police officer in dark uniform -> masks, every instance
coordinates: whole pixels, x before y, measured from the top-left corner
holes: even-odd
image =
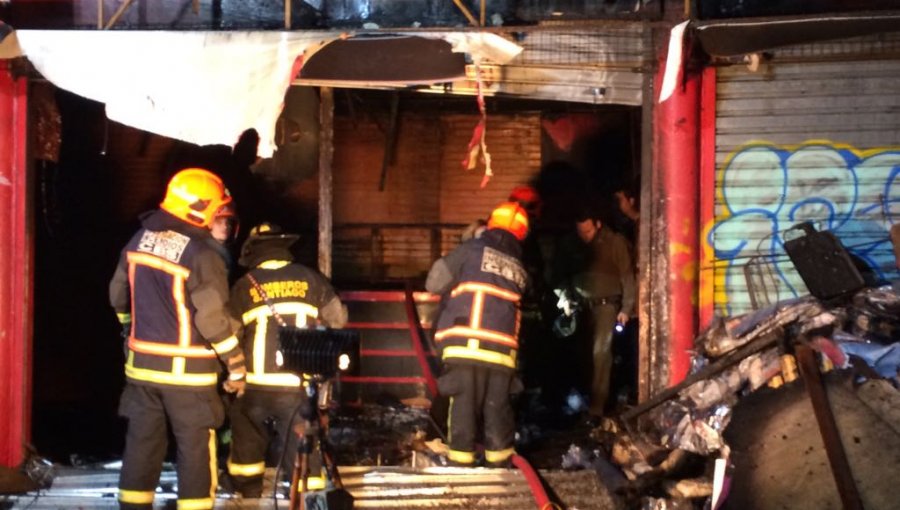
[[[127,335],[125,372],[127,383],[121,398],[119,413],[129,420],[119,486],[120,508],[151,510],[167,446],[167,421],[177,441],[178,510],[204,510],[213,508],[217,483],[215,430],[224,421],[224,410],[216,389],[222,362],[229,372],[224,389],[240,394],[243,390],[246,372],[243,353],[235,334],[237,327],[227,311],[228,288],[226,270],[222,259],[213,247],[208,227],[215,214],[232,200],[221,180],[207,170],[190,167],[172,176],[160,209],[142,218],[142,227],[125,246],[109,287],[110,301]]]
[[[278,330],[281,324],[302,327],[322,325],[341,329],[347,322],[347,312],[329,281],[319,272],[295,262],[290,247],[299,236],[284,233],[277,225],[264,223],[252,229],[242,248],[239,263],[250,270],[232,287],[230,306],[233,314],[243,325],[241,340],[247,356],[247,393],[233,405],[229,411],[232,428],[232,447],[227,467],[236,489],[245,497],[260,497],[268,448],[275,456],[293,461],[297,436],[292,429],[299,422],[308,428],[314,402],[309,402],[303,381],[295,374],[279,371]],[[321,457],[315,454],[310,460],[312,475],[307,478],[307,489],[312,490],[324,489],[325,481],[321,474]]]
[[[617,323],[623,327],[634,313],[636,290],[634,267],[628,242],[623,236],[612,230],[599,218],[600,214],[583,214],[576,222],[577,235],[586,250],[587,261],[571,279],[576,290],[590,306],[593,330],[591,343],[593,360],[591,382],[590,421],[595,422],[603,416],[605,408],[610,407],[608,400],[613,362],[613,332]]]
[[[483,419],[485,459],[492,466],[506,466],[514,452],[515,419],[510,399],[519,383],[515,373],[518,347],[519,302],[526,287],[527,276],[521,261],[522,252],[520,244],[528,232],[528,215],[518,203],[506,202],[493,211],[487,224],[487,230],[479,237],[467,241],[433,264],[426,281],[426,290],[444,296],[443,310],[437,320],[435,338],[445,370],[438,383],[440,393],[450,397],[449,422],[449,460],[458,465],[473,465],[475,461],[475,444],[480,423],[479,417]]]

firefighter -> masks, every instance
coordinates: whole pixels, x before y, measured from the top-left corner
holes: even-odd
[[[209,227],[214,243],[212,243],[213,248],[219,253],[225,263],[227,272],[229,276],[229,284],[232,281],[231,276],[234,271],[234,258],[232,254],[232,247],[236,238],[238,229],[238,222],[233,202],[222,207],[215,215]]]
[[[246,373],[243,353],[235,334],[238,325],[232,321],[226,307],[228,296],[227,276],[222,258],[212,247],[209,226],[216,212],[232,200],[221,180],[208,170],[188,167],[171,178],[159,209],[141,217],[142,226],[124,248],[109,287],[110,301],[122,325],[126,341],[125,386],[120,401],[119,414],[128,420],[125,450],[119,484],[119,507],[129,509],[151,509],[167,447],[167,421],[177,442],[178,510],[213,509],[217,482],[215,430],[224,421],[224,409],[216,390],[222,361],[228,369],[224,390],[240,394],[243,390]]]
[[[436,324],[435,340],[439,348],[444,371],[438,382],[440,394],[450,397],[449,422],[449,460],[456,465],[473,465],[475,461],[475,443],[479,426],[483,425],[485,460],[489,466],[507,466],[513,453],[515,425],[510,395],[522,389],[516,374],[516,362],[518,346],[519,302],[526,285],[527,277],[521,261],[521,243],[528,231],[527,212],[515,202],[506,202],[497,207],[491,214],[484,234],[461,244],[451,252],[434,263],[427,277],[426,290],[444,296],[443,310]]]
[[[246,498],[260,497],[268,450],[277,458],[269,461],[278,464],[287,456],[286,467],[291,466],[297,439],[293,428],[299,423],[307,430],[316,424],[308,423],[314,413],[305,390],[306,383],[293,373],[279,372],[278,329],[282,323],[299,327],[322,325],[341,329],[347,322],[347,312],[328,280],[319,272],[295,262],[290,247],[299,236],[284,233],[277,225],[264,223],[251,230],[241,250],[239,264],[250,270],[232,288],[230,305],[233,315],[243,323],[242,342],[248,357],[247,392],[229,411],[232,428],[232,447],[227,466],[236,490]],[[307,488],[312,491],[324,488],[325,480],[321,475],[321,457],[312,455]]]

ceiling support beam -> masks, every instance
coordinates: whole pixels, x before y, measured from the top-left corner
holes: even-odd
[[[110,19],[102,29],[106,30],[110,29],[121,17],[129,7],[133,4],[133,0],[125,0],[114,13]]]
[[[292,0],[285,0],[284,7],[284,28],[287,30],[291,30],[292,20],[291,16],[292,12]]]
[[[466,6],[462,2],[462,0],[452,0],[457,7],[463,14],[468,20],[472,26],[479,27],[478,21]]]

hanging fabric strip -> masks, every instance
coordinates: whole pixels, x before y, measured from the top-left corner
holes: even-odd
[[[491,164],[491,157],[487,149],[486,140],[486,110],[483,89],[483,84],[480,65],[476,61],[475,68],[477,99],[477,103],[481,117],[478,124],[473,131],[473,135],[467,147],[467,153],[462,163],[464,170],[472,170],[478,165],[479,153],[485,165],[485,173],[480,185],[481,189],[485,187],[493,175]]]

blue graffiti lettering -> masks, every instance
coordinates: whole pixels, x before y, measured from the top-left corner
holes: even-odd
[[[784,251],[784,243],[792,234],[791,227],[809,220],[819,229],[832,231],[855,258],[870,269],[869,277],[873,281],[888,281],[899,277],[888,235],[891,225],[900,220],[900,168],[900,149],[878,149],[863,151],[833,143],[809,142],[797,147],[786,148],[770,144],[752,144],[739,149],[726,162],[717,177],[716,221],[706,239],[715,256],[715,299],[718,312],[730,315],[742,313],[778,301],[807,293],[807,289]]]

